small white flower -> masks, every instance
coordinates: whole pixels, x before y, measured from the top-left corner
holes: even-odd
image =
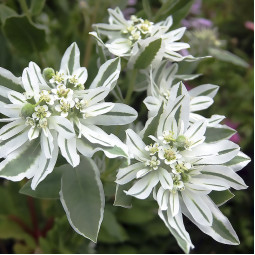
[[[43,101],[49,105],[53,105],[55,100],[54,96],[50,94],[50,91],[44,90],[43,89],[40,93],[40,96],[39,101]]]
[[[60,84],[62,85],[58,85],[56,89],[52,89],[52,91],[55,95],[55,99],[60,99],[71,100],[73,96],[73,90],[69,88],[66,88],[65,85]]]
[[[153,143],[155,144],[147,145],[145,148],[145,150],[150,152],[150,155],[152,155],[156,154],[159,150],[159,144],[157,143]]]
[[[47,105],[43,105],[41,106],[39,105],[35,107],[35,111],[32,115],[33,118],[37,120],[38,120],[49,117],[52,114],[48,111],[48,107]]]
[[[48,81],[53,84],[55,84],[53,83],[60,85],[64,84],[67,78],[65,74],[64,73],[56,72],[56,74],[52,76],[52,78]]]
[[[148,167],[155,169],[153,170],[157,170],[159,165],[160,165],[160,161],[158,160],[156,156],[152,156],[151,159],[146,161],[145,164],[146,166],[150,166]]]
[[[67,100],[61,99],[59,104],[55,106],[56,111],[60,112],[61,116],[63,117],[67,117],[69,113],[70,109],[74,107],[75,103],[73,100]]]

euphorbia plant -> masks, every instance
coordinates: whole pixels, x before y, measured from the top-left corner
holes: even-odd
[[[194,79],[199,75],[177,74],[179,62],[199,60],[192,56],[183,56],[179,50],[189,48],[189,44],[178,42],[185,32],[185,28],[171,30],[173,19],[170,15],[165,21],[156,23],[134,16],[129,20],[125,19],[119,8],[110,11],[109,24],[94,24],[95,31],[91,33],[97,40],[100,58],[104,60],[91,84],[85,83],[89,75],[86,68],[80,66],[80,53],[76,43],[71,44],[64,54],[58,71],[48,67],[42,71],[38,65],[32,62],[24,70],[21,77],[16,77],[7,69],[0,68],[0,112],[4,116],[1,120],[4,124],[0,131],[0,157],[4,159],[0,164],[0,176],[8,180],[19,181],[25,178],[30,179],[21,190],[21,193],[42,198],[59,198],[65,211],[70,224],[76,232],[96,243],[101,222],[103,218],[105,202],[103,185],[100,177],[107,176],[108,171],[116,175],[116,186],[115,205],[128,207],[123,197],[132,196],[142,200],[151,196],[158,202],[158,214],[184,251],[189,252],[193,245],[183,222],[184,214],[204,232],[219,242],[236,245],[240,242],[229,221],[217,207],[233,197],[230,188],[239,190],[247,187],[241,178],[236,172],[244,167],[251,159],[241,152],[239,146],[228,140],[236,131],[219,123],[226,117],[216,114],[208,118],[194,112],[208,108],[212,104],[219,87],[211,84],[205,84],[187,91],[182,81]],[[134,76],[133,83],[140,77],[143,81],[144,102],[148,110],[148,119],[140,132],[130,124],[137,119],[138,113],[131,107],[134,84],[128,88],[125,103],[123,98],[124,90],[121,86],[116,87],[121,69],[121,61],[127,63],[126,74],[134,70],[138,78]],[[108,162],[103,173],[95,162],[95,155]],[[111,158],[119,158],[120,164],[111,165]],[[120,133],[124,128],[126,132],[126,141]],[[113,129],[108,127],[121,125],[125,127]],[[116,102],[108,101],[114,97],[118,98]],[[213,202],[217,195],[217,203]],[[111,58],[114,54],[118,58]]]

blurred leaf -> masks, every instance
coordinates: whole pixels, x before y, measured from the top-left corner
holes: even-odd
[[[131,200],[132,202],[132,197],[125,194],[124,191],[124,190],[128,190],[130,188],[130,184],[120,185],[117,184],[116,187],[116,191],[115,195],[114,206],[120,206],[126,208],[130,208],[132,207]]]
[[[2,216],[1,214],[0,219],[0,238],[3,239],[10,239],[10,238],[22,241],[24,241],[30,249],[35,247],[35,245],[36,245],[34,240],[33,237],[26,233],[17,223],[13,221],[7,216]]]
[[[17,15],[17,14],[14,10],[3,4],[0,4],[0,19],[2,24],[4,23],[7,18],[13,16]]]
[[[10,42],[15,48],[17,50],[25,54],[31,54],[31,52],[35,52],[37,53],[46,49],[47,47],[46,37],[45,30],[43,29],[38,28],[33,24],[30,22],[26,16],[17,16],[15,17],[11,17],[7,18],[3,26],[3,29],[6,36]]]
[[[40,14],[45,4],[45,0],[32,0],[30,7],[30,11],[31,15],[32,15],[36,16]]]
[[[144,69],[148,67],[154,59],[156,56],[161,47],[162,39],[160,38],[149,43],[140,54],[136,60],[134,66],[137,69]]]
[[[55,168],[53,172],[46,177],[37,187],[36,190],[32,190],[31,187],[31,183],[32,181],[30,180],[20,189],[19,193],[30,196],[35,198],[50,199],[59,199],[59,192],[61,188],[61,177],[64,171],[70,168],[69,165],[63,165],[63,166]]]
[[[149,0],[142,0],[143,8],[145,12],[145,13],[150,21],[152,19],[152,15],[151,8]]]
[[[102,184],[100,178],[100,174],[99,170],[94,162],[90,158],[81,157],[81,161],[80,165],[74,168],[70,166],[68,170],[64,172],[61,182],[61,186],[60,199],[68,218],[70,224],[78,234],[82,235],[87,238],[95,242],[96,242],[99,229],[103,218],[104,206],[105,203],[104,198],[104,193]]]
[[[209,54],[216,58],[217,59],[224,61],[229,62],[236,65],[246,68],[249,67],[249,64],[245,61],[239,57],[235,55],[228,51],[220,49],[213,48],[209,48]]]
[[[155,21],[157,22],[162,20],[166,18],[166,17],[170,15],[171,11],[175,5],[180,1],[178,0],[168,0],[163,3],[161,7],[158,11],[155,17]]]
[[[114,214],[109,210],[105,210],[104,215],[104,219],[102,223],[98,238],[98,242],[115,243],[122,242],[127,240],[128,238],[127,234],[125,230],[117,221]]]
[[[234,194],[229,191],[231,190],[226,190],[222,191],[212,191],[209,195],[209,196],[217,206],[221,206],[222,205],[235,196],[234,195]]]

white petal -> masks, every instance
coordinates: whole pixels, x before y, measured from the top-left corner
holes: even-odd
[[[79,82],[79,83],[84,84],[86,81],[88,76],[87,69],[85,67],[81,67],[77,69],[76,69],[73,74],[74,75],[75,75]]]
[[[160,187],[157,193],[156,198],[157,201],[160,209],[163,210],[167,210],[168,207],[169,195],[170,192],[168,190],[164,190],[164,188],[162,187]]]
[[[38,137],[40,133],[40,129],[36,127],[32,127],[29,129],[28,136],[28,137],[30,141],[37,138]]]
[[[193,112],[202,110],[206,109],[213,104],[213,99],[207,96],[197,96],[199,97],[192,98],[190,102],[190,111]]]
[[[101,115],[110,111],[114,106],[114,104],[112,103],[98,103],[98,104],[91,106],[81,111],[87,115],[88,117],[92,116],[96,116]]]
[[[219,86],[210,84],[205,84],[196,87],[190,90],[189,91],[190,96],[193,97],[204,96],[208,96],[208,97],[212,98],[216,95],[219,88]]]
[[[157,172],[158,173],[158,177],[163,188],[166,189],[172,189],[173,185],[173,182],[171,174],[166,170],[163,168],[159,168]]]
[[[26,101],[26,99],[24,95],[18,92],[14,91],[10,91],[8,94],[8,97],[10,101],[14,104],[24,104]]]

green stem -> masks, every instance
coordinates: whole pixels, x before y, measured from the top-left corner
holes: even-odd
[[[28,8],[26,0],[20,0],[20,5],[23,12],[27,16],[30,21],[31,21],[29,10],[29,8]]]
[[[133,69],[131,73],[129,82],[128,87],[127,93],[125,99],[125,103],[127,104],[131,103],[128,101],[130,101],[134,88],[137,74],[138,70],[137,69]]]

